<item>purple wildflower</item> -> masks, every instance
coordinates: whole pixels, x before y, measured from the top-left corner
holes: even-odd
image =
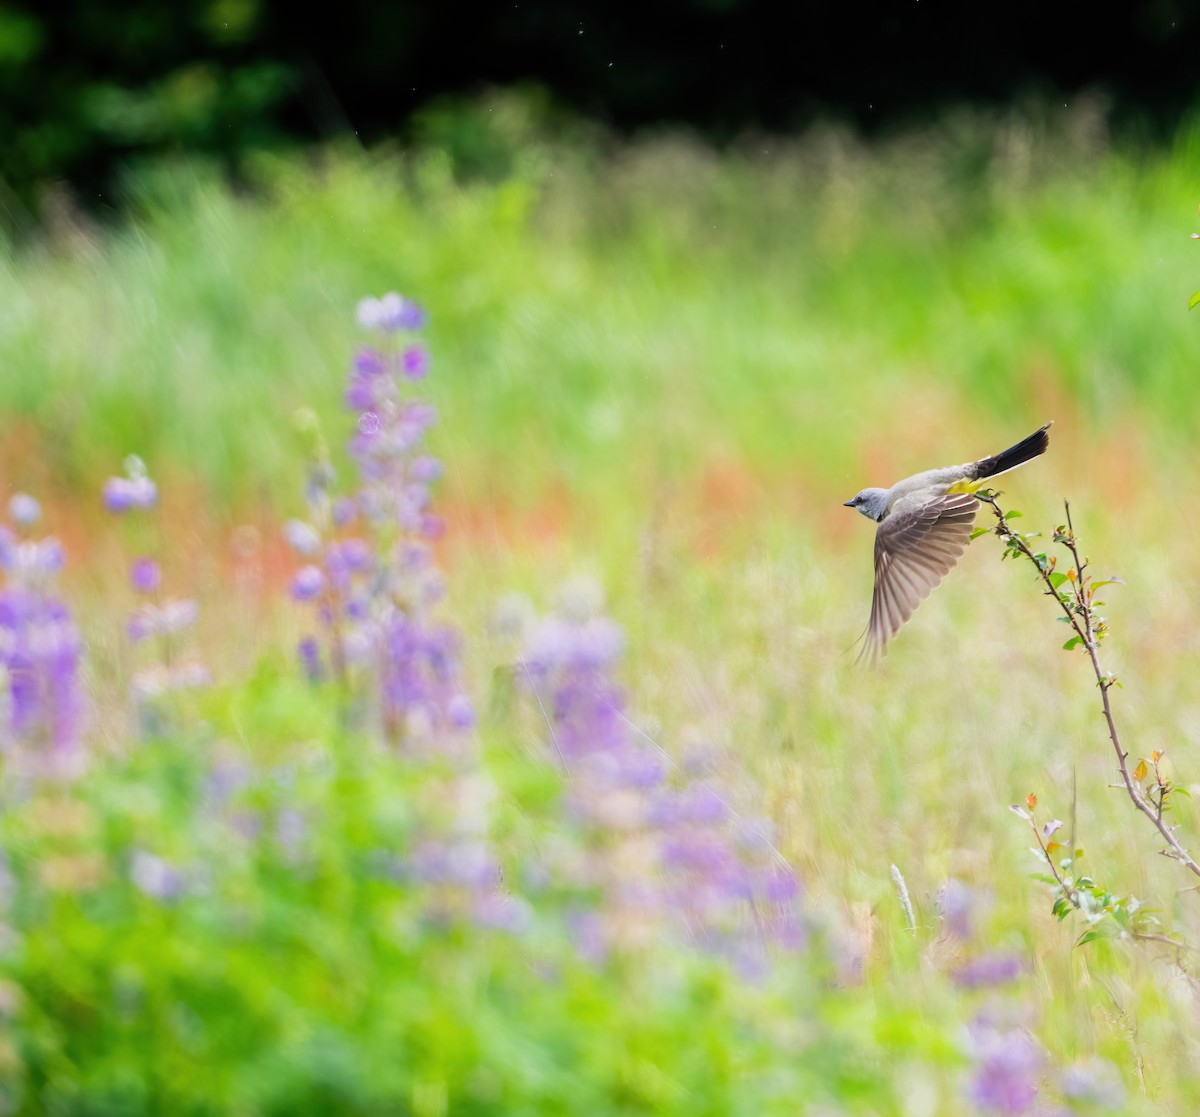
[[[112,513],[121,514],[134,509],[149,509],[157,503],[157,487],[149,476],[144,462],[137,455],[128,455],[124,462],[125,476],[109,478],[104,484],[103,493],[105,504]]]
[[[15,759],[33,774],[64,778],[80,774],[84,759],[80,734],[83,700],[79,677],[83,647],[67,606],[54,592],[53,579],[65,563],[65,551],[54,538],[17,541],[9,529],[0,529],[0,565],[7,578],[0,590],[0,687],[5,693],[0,704],[0,746],[15,754]],[[15,500],[12,511],[24,517],[26,528],[34,522],[32,505]]]
[[[204,685],[210,681],[210,672],[200,661],[181,656],[178,635],[195,624],[200,608],[193,599],[159,599],[163,575],[159,563],[153,558],[142,556],[132,560],[129,582],[142,599],[130,614],[126,626],[127,637],[133,645],[153,641],[151,654],[142,653],[130,679],[136,728],[144,735],[161,732],[161,721],[157,713],[144,704],[148,699],[172,691]],[[124,462],[125,476],[109,478],[104,487],[104,500],[110,511],[118,514],[137,509],[148,510],[157,503],[157,489],[140,458],[131,454]]]
[[[357,312],[357,319],[360,325],[367,329],[393,333],[403,330],[418,330],[424,325],[425,317],[419,306],[392,291],[380,298],[365,298],[359,301]]]
[[[421,380],[428,374],[430,361],[427,349],[421,345],[413,345],[406,348],[402,355],[402,369],[406,378],[413,381]]]
[[[121,514],[134,509],[149,509],[157,502],[157,487],[148,477],[132,478],[112,477],[104,485],[103,492],[105,503],[111,513]]]
[[[39,502],[33,497],[23,493],[13,495],[9,503],[9,515],[13,522],[22,527],[29,527],[37,523],[41,516],[41,508]]]
[[[144,594],[153,594],[158,590],[161,582],[161,571],[158,563],[151,558],[137,558],[131,566],[131,583],[135,591]]]
[[[319,567],[310,564],[303,567],[298,571],[293,581],[292,590],[292,596],[298,601],[308,601],[317,597],[324,588],[326,580],[325,575]]]
[[[288,543],[298,554],[307,557],[312,557],[319,552],[321,545],[321,537],[315,528],[303,521],[292,519],[285,526],[284,533]]]
[[[312,682],[318,682],[323,676],[320,647],[315,637],[309,636],[299,641],[297,651],[306,677]]]
[[[944,885],[939,894],[940,909],[947,933],[952,937],[965,941],[972,937],[973,929],[972,916],[975,903],[975,896],[972,890],[960,881],[951,879]]]
[[[1040,1048],[1024,1030],[1015,1028],[1001,1030],[977,1023],[970,1032],[976,1065],[969,1087],[969,1097],[984,1111],[1008,1115],[1028,1114],[1038,1094],[1037,1080],[1043,1061]]]
[[[442,463],[436,458],[426,455],[419,455],[412,460],[409,469],[409,477],[414,481],[427,483],[436,481],[441,477],[443,470]]]
[[[152,637],[167,636],[181,631],[193,625],[199,615],[198,603],[190,599],[170,599],[162,604],[144,603],[131,614],[127,627],[127,633],[131,641],[136,643]]]
[[[634,734],[621,691],[609,676],[623,648],[623,633],[615,623],[599,614],[603,596],[592,582],[577,582],[565,588],[558,613],[528,624],[520,668],[548,721],[549,745],[569,780],[565,806],[586,844],[581,863],[572,872],[600,890],[605,902],[598,914],[606,948],[634,944],[672,921],[700,947],[721,953],[749,973],[768,941],[791,950],[802,946],[806,938],[798,878],[770,843],[766,826],[748,827],[739,821],[714,785],[696,780],[671,781],[662,752]]]
[[[524,906],[499,892],[499,869],[486,837],[487,782],[478,776],[473,707],[461,691],[457,633],[434,617],[433,606],[444,590],[429,543],[442,529],[431,509],[431,486],[441,475],[440,461],[422,452],[425,433],[437,420],[436,408],[410,397],[411,381],[428,369],[428,359],[421,347],[400,345],[389,337],[376,346],[360,346],[350,366],[344,399],[357,415],[348,448],[359,476],[353,497],[335,497],[328,463],[319,460],[309,474],[321,473],[321,483],[308,485],[308,522],[292,521],[287,530],[289,542],[308,562],[294,577],[293,597],[312,602],[322,639],[307,637],[298,648],[303,671],[315,681],[327,670],[349,687],[374,691],[360,709],[377,712],[383,736],[409,764],[427,765],[417,840],[407,856],[387,856],[387,877],[422,882],[428,917],[440,924],[471,920],[488,927],[520,931],[530,922]],[[394,293],[359,303],[358,320],[363,327],[387,334],[420,328],[425,318],[419,307]]]
[[[951,976],[955,983],[961,987],[971,989],[1001,985],[1014,981],[1019,977],[1023,967],[1020,958],[1014,954],[992,953],[983,955],[964,964],[952,972]]]
[[[186,886],[185,878],[179,870],[158,856],[144,851],[136,851],[132,856],[129,869],[130,879],[137,888],[150,898],[161,901],[173,901],[181,896]]]

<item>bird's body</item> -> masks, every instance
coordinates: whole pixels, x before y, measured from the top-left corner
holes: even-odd
[[[875,585],[864,653],[874,658],[886,653],[887,643],[958,560],[969,541],[978,502],[974,494],[989,479],[1006,472],[1046,452],[1050,423],[1006,451],[972,462],[925,471],[899,481],[887,489],[866,488],[845,504],[878,523],[875,547]]]

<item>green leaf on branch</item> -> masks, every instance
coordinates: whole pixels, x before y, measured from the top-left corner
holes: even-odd
[[[1005,518],[1010,521],[1017,518],[1021,518],[1024,514],[1019,510],[1012,510],[1005,513]]]
[[[1080,637],[1077,635],[1072,637],[1063,644],[1063,650],[1072,650],[1083,642]]]
[[[993,529],[989,528],[977,528],[970,534],[970,540],[974,540],[985,534],[987,534]]]
[[[1056,589],[1062,585],[1067,579],[1066,574],[1061,572],[1049,573],[1048,577],[1051,584]]]
[[[1199,305],[1200,305],[1200,290],[1196,290],[1190,297],[1188,303],[1188,309],[1189,311]]]

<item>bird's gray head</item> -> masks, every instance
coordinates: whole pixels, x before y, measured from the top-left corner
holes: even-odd
[[[882,519],[887,510],[888,490],[877,488],[865,488],[849,501],[844,502],[844,506],[854,508],[871,520],[878,522]]]

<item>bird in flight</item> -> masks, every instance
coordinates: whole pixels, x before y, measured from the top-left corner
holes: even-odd
[[[872,660],[886,654],[887,643],[956,563],[968,544],[979,501],[975,494],[988,479],[1007,472],[1044,453],[1048,447],[1050,422],[1005,451],[972,462],[925,471],[902,480],[887,488],[866,488],[844,503],[877,523],[873,598],[863,655]]]

